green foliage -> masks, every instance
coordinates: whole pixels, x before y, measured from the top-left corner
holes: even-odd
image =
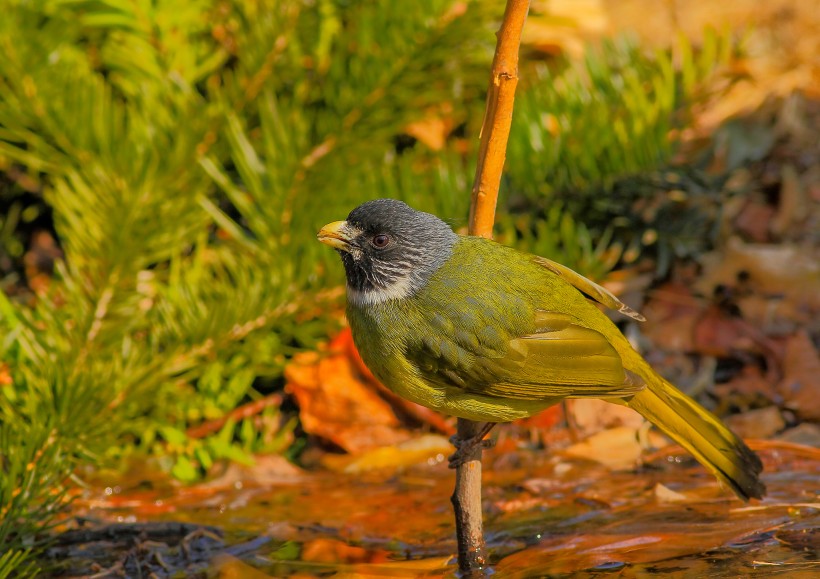
[[[31,556],[31,551],[27,550],[10,550],[0,554],[0,579],[5,579],[12,576],[19,577],[26,577],[35,576],[38,570],[33,561],[30,560]]]
[[[591,279],[603,279],[622,259],[626,253],[621,242],[613,240],[612,228],[607,229],[602,236],[595,239],[586,226],[572,217],[572,214],[556,203],[542,216],[534,218],[530,215],[502,215],[498,221],[497,228],[499,232],[497,238],[500,242],[518,246],[531,253],[557,260]]]
[[[272,406],[199,439],[189,429],[281,389],[284,365],[295,351],[313,346],[338,324],[325,313],[339,302],[324,300],[318,290],[342,281],[335,255],[314,241],[317,229],[368,198],[390,196],[464,226],[475,154],[452,142],[441,152],[395,145],[407,125],[450,102],[454,123],[463,125],[471,149],[476,143],[493,40],[491,22],[501,17],[498,3],[425,0],[412,6],[385,0],[277,0],[241,1],[0,0],[0,169],[22,175],[40,187],[64,255],[46,292],[26,303],[0,295],[0,362],[8,364],[12,383],[0,389],[0,546],[0,573],[25,572],[28,550],[42,548],[41,533],[61,511],[66,486],[77,465],[145,451],[165,457],[167,468],[181,480],[196,480],[217,460],[249,461],[258,452],[284,452],[293,439],[294,421]],[[642,170],[667,158],[672,115],[707,71],[689,54],[679,75],[669,56],[646,57],[633,47],[613,44],[585,64],[546,75],[521,95],[509,155],[510,208],[520,196],[542,207],[555,191],[578,186],[590,191],[620,175]],[[598,239],[562,204],[542,213],[501,215],[501,236],[522,248],[557,258],[591,276],[600,278],[619,260],[622,246],[605,235]],[[0,223],[0,242],[21,252],[14,230],[21,219],[9,212]],[[3,187],[0,196],[18,195],[17,188]]]
[[[393,141],[406,124],[434,105],[457,98],[468,103],[460,112],[479,111],[490,53],[486,25],[490,16],[497,17],[490,3],[476,3],[463,13],[449,0],[425,0],[409,10],[402,3],[357,2],[343,10],[334,2],[319,2],[318,12],[298,13],[287,3],[273,3],[264,16],[251,5],[237,5],[237,19],[249,23],[249,47],[274,34],[273,52],[258,55],[254,52],[225,77],[222,93],[244,103],[253,99],[254,115],[239,110],[229,115],[226,130],[229,158],[219,158],[221,151],[202,159],[202,165],[224,194],[234,215],[228,216],[217,203],[205,204],[215,221],[245,247],[268,254],[297,253],[299,257],[279,266],[311,267],[334,256],[312,241],[319,226],[345,215],[354,206],[369,198],[384,196],[425,199],[427,209],[449,210],[465,188],[442,190],[439,199],[430,199],[429,188],[439,175],[427,179],[417,171],[411,175],[410,166],[426,162],[416,156],[396,158]],[[430,171],[444,171],[443,179],[452,181],[453,160],[427,159]],[[310,274],[304,270],[288,272],[299,280]],[[257,78],[266,73],[264,86]]]
[[[395,3],[362,1],[346,9],[334,2],[201,3],[54,0],[36,4],[5,0],[0,29],[0,163],[42,182],[64,256],[46,293],[28,305],[0,298],[1,360],[9,366],[12,383],[0,392],[0,442],[5,476],[0,477],[0,549],[12,553],[3,559],[4,572],[25,570],[27,548],[40,549],[41,530],[61,512],[67,480],[79,463],[130,454],[134,446],[173,458],[167,466],[179,479],[194,480],[218,459],[249,461],[255,452],[285,452],[295,424],[273,407],[201,439],[189,436],[188,427],[218,417],[277,388],[288,356],[325,336],[336,322],[324,318],[306,289],[324,287],[327,257],[312,247],[317,226],[381,190],[409,198],[422,198],[428,187],[442,194],[426,208],[464,212],[466,180],[461,164],[419,154],[396,157],[392,139],[425,109],[459,92],[477,107],[489,49],[488,4],[459,13],[450,0],[431,0],[409,13]],[[429,170],[423,177],[413,163],[424,163]]]
[[[692,193],[685,204],[668,192],[683,184],[658,184],[657,170],[667,166],[679,143],[675,138],[689,122],[694,107],[709,95],[710,81],[727,68],[736,47],[729,34],[706,30],[698,51],[681,35],[675,50],[646,53],[629,38],[615,39],[588,51],[582,61],[536,66],[536,76],[517,98],[508,152],[506,184],[513,216],[505,226],[515,228],[517,241],[526,249],[558,260],[597,280],[619,262],[639,256],[644,244],[651,240],[661,276],[666,272],[673,256],[684,257],[703,249],[710,238],[709,224],[702,209],[710,203],[701,184],[690,175],[681,175]],[[661,206],[655,212],[642,212],[635,207],[640,203]]]
[[[617,180],[637,173],[653,170],[668,161],[676,143],[671,131],[686,126],[690,107],[703,95],[704,83],[729,63],[733,48],[731,36],[707,30],[700,50],[696,54],[687,40],[681,36],[677,51],[647,54],[627,38],[606,42],[599,48],[589,50],[581,63],[566,63],[557,71],[542,65],[537,71],[537,77],[516,100],[516,107],[508,150],[509,188],[514,196],[523,196],[536,205],[544,206],[561,193],[574,211],[585,204],[606,203],[607,197],[600,191],[609,191]]]

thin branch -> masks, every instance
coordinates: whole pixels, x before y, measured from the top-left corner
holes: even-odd
[[[499,32],[488,92],[476,173],[472,194],[470,214],[470,234],[491,238],[498,194],[512,118],[514,95],[518,80],[518,53],[522,29],[529,9],[529,0],[508,0],[502,24]],[[483,532],[481,496],[482,445],[475,445],[473,450],[457,468],[455,488],[451,498],[456,521],[459,569],[466,576],[479,572],[487,565]],[[463,441],[479,434],[482,424],[459,418],[456,436]]]
[[[476,445],[472,451],[457,468],[455,485],[451,500],[454,512],[456,525],[459,570],[468,577],[483,569],[486,565],[486,550],[483,532],[481,493],[482,465],[481,459],[482,445]],[[481,428],[481,423],[459,418],[457,426],[457,437],[462,440],[467,440],[477,435]]]
[[[264,397],[237,407],[222,417],[205,422],[197,426],[189,428],[186,433],[190,438],[202,438],[221,430],[229,420],[239,422],[250,417],[261,413],[265,408],[272,407],[280,408],[283,401],[283,396],[279,393],[274,393]]]
[[[508,0],[503,21],[499,31],[490,84],[488,91],[475,179],[472,191],[472,199],[470,213],[470,234],[491,238],[494,221],[499,186],[505,160],[507,143],[511,125],[515,91],[518,81],[518,53],[522,30],[529,6],[529,0]]]

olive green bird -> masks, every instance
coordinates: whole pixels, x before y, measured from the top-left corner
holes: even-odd
[[[399,200],[379,199],[359,205],[345,220],[328,224],[317,234],[320,241],[336,249],[342,258],[347,280],[347,315],[358,351],[375,376],[400,396],[443,413],[492,424],[531,416],[567,398],[597,398],[633,408],[695,456],[742,499],[761,498],[766,489],[758,477],[763,468],[759,457],[713,415],[656,373],[591,299],[640,321],[644,319],[603,288],[566,267],[546,259],[526,254],[484,238],[458,236],[438,217],[414,210]]]

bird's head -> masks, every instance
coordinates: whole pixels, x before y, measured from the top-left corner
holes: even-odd
[[[450,256],[457,237],[448,225],[433,215],[414,210],[403,202],[391,199],[378,199],[361,204],[349,214],[346,221],[338,221],[324,226],[318,233],[318,240],[336,249],[341,257],[345,268],[349,300],[358,305],[368,305],[411,296],[425,286],[430,277]]]

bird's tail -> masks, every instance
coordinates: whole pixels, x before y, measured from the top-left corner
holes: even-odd
[[[767,489],[758,476],[763,468],[760,458],[736,435],[715,416],[661,377],[653,372],[647,381],[648,387],[632,397],[624,400],[625,404],[637,411],[691,453],[701,463],[713,472],[717,478],[730,487],[742,500],[747,501],[751,498],[762,498]]]

